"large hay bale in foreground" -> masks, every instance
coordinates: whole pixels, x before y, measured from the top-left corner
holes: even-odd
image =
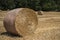
[[[37,27],[38,22],[37,17],[34,10],[26,8],[18,8],[20,9],[15,9],[8,12],[8,13],[4,19],[4,27],[6,28],[7,32],[9,32],[16,35],[20,35],[24,36],[27,35],[34,34],[34,32]]]

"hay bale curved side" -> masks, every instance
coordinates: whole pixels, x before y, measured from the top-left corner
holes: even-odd
[[[8,13],[4,19],[4,26],[8,32],[9,32],[16,35],[22,35],[23,36],[33,34],[36,28],[37,28],[38,20],[34,10],[26,8],[18,8],[20,9],[15,9],[9,12]]]

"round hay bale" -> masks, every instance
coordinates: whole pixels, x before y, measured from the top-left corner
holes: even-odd
[[[36,14],[41,15],[43,15],[43,11],[37,11]]]
[[[35,11],[31,9],[25,8],[19,8],[17,9],[16,9],[9,11],[5,18],[4,19],[4,26],[7,31],[8,32],[16,35],[20,35],[24,36],[27,35],[34,34],[34,32],[37,27],[38,21]]]
[[[2,11],[1,9],[0,12]]]

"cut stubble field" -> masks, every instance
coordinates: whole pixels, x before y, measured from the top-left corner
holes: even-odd
[[[60,40],[60,12],[43,12],[43,15],[37,15],[38,19],[38,22],[37,29],[33,32],[36,33],[30,36],[26,36],[22,37],[15,36],[6,32],[6,31],[3,24],[3,20],[5,16],[7,13],[7,11],[1,11],[0,14],[0,40]]]

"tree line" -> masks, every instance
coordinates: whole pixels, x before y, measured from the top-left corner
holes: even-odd
[[[37,10],[49,11],[60,11],[60,0],[0,0],[0,9],[3,10],[11,10],[17,8],[21,8],[21,7],[25,8],[29,8],[39,11]]]

